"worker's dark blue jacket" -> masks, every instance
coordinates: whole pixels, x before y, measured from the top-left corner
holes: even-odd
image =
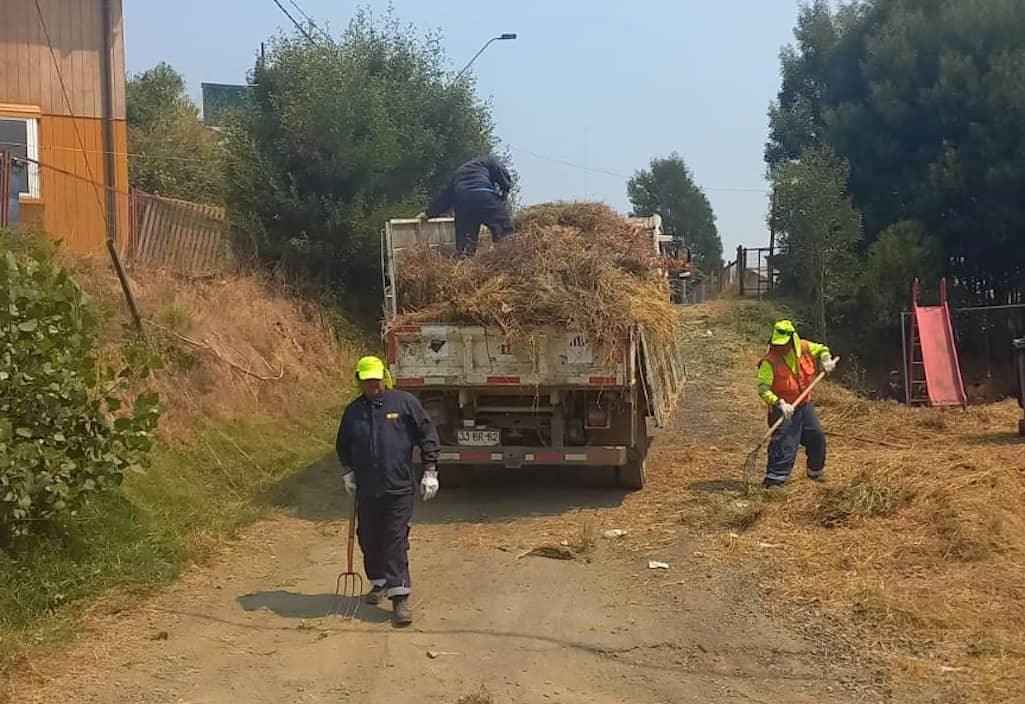
[[[412,460],[413,448],[419,447],[424,465],[436,464],[439,458],[439,440],[434,424],[417,399],[406,392],[389,390],[378,400],[372,402],[361,396],[347,407],[342,417],[336,441],[336,451],[343,466],[355,472],[358,491],[360,497],[410,494],[415,492],[416,486]]]
[[[470,193],[484,191],[490,192],[501,198],[507,196],[512,186],[512,178],[505,166],[492,156],[467,162],[458,167],[443,191],[437,195],[426,211],[428,217],[437,217],[448,211],[458,207],[462,198]]]

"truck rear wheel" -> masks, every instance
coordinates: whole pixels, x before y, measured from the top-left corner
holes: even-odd
[[[646,457],[649,441],[647,434],[646,414],[639,406],[635,414],[637,445],[628,451],[628,459],[627,464],[617,469],[617,483],[619,487],[633,491],[641,490],[644,486],[646,477]]]

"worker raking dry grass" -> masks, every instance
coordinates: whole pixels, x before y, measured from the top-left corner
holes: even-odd
[[[702,377],[722,368],[722,357],[734,358],[707,412],[718,420],[708,448],[700,437],[664,447],[656,459],[673,470],[659,504],[680,508],[684,523],[704,534],[702,558],[725,569],[736,569],[746,556],[756,561],[767,593],[782,614],[831,612],[860,650],[882,659],[890,668],[895,701],[1021,702],[1025,651],[1025,448],[1014,432],[1019,411],[1015,402],[961,409],[911,408],[892,402],[868,401],[831,382],[818,389],[816,403],[830,444],[825,483],[818,484],[796,474],[783,493],[754,491],[744,497],[739,486],[711,492],[694,488],[736,478],[724,472],[726,454],[740,458],[764,427],[761,410],[754,401],[753,361],[764,342],[744,334],[748,317],[764,312],[754,332],[762,330],[780,311],[740,302],[692,312],[714,335],[720,356],[708,360],[703,342],[690,348],[694,372]]]
[[[514,235],[469,259],[455,259],[452,254],[420,246],[404,253],[405,265],[397,267],[399,296],[404,306],[398,323],[454,323],[499,326],[510,339],[525,340],[542,326],[556,326],[578,331],[613,351],[627,338],[632,327],[639,323],[653,345],[666,344],[678,331],[678,315],[669,301],[668,288],[649,235],[605,206],[597,204],[551,204],[530,208],[517,217]]]

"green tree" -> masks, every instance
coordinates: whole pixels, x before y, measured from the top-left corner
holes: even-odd
[[[97,357],[99,318],[93,305],[67,272],[55,264],[50,253],[40,250],[18,255],[8,248],[0,260],[0,440],[0,548],[43,527],[46,521],[74,513],[92,494],[118,486],[126,472],[146,467],[159,416],[159,400],[155,394],[139,394],[127,413],[121,404],[135,378],[147,375],[151,357],[143,348],[126,348],[124,365],[118,370],[103,367]]]
[[[811,146],[829,146],[850,163],[850,189],[856,205],[864,214],[867,242],[874,242],[889,225],[905,220],[916,220],[937,239],[949,269],[960,278],[986,277],[986,296],[1006,301],[1025,267],[1025,198],[1025,24],[1025,4],[1020,0],[861,0],[833,12],[827,0],[816,0],[802,10],[795,33],[796,43],[782,52],[782,83],[779,96],[770,110],[771,132],[765,155],[771,167],[781,165]]]
[[[911,296],[911,283],[915,277],[919,278],[925,291],[933,289],[939,279],[942,268],[942,257],[937,240],[925,233],[920,224],[910,221],[903,221],[886,229],[869,249],[865,279],[868,294],[873,303],[873,314],[881,323],[890,324],[899,322],[899,313],[909,308]]]
[[[375,303],[380,286],[380,232],[386,218],[422,211],[428,197],[444,184],[461,161],[492,151],[495,145],[490,108],[476,99],[472,79],[453,80],[438,36],[419,37],[412,28],[401,26],[390,12],[382,21],[359,11],[339,42],[311,41],[295,34],[277,39],[252,75],[253,98],[229,133],[229,206],[249,226],[263,259],[335,284],[367,303]]]
[[[656,214],[662,215],[664,229],[674,234],[691,248],[696,263],[702,268],[715,271],[722,267],[722,242],[716,226],[716,217],[709,201],[702,189],[696,185],[691,172],[683,160],[676,152],[667,157],[652,159],[648,169],[639,171],[628,181],[627,190],[634,214],[641,217]]]
[[[222,199],[223,169],[217,135],[203,125],[196,106],[187,95],[184,78],[165,62],[130,78],[127,89],[127,118],[129,134],[129,170],[131,185],[164,196],[218,204]]]
[[[778,258],[777,263],[781,274],[780,287],[797,295],[800,301],[814,307],[818,334],[824,338],[830,306],[840,299],[853,297],[857,292],[859,267],[856,252],[862,237],[861,219],[847,192],[848,165],[826,148],[808,148],[798,158],[780,165],[771,174],[775,198],[770,216],[777,235]]]

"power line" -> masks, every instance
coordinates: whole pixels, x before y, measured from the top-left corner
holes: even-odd
[[[102,188],[120,195],[127,196],[131,195],[130,191],[117,188],[115,185],[111,185],[97,181],[92,175],[86,176],[34,159],[26,157],[12,157],[16,161],[20,161],[34,165],[41,169],[45,169],[92,185],[97,191]]]
[[[289,0],[289,2],[296,10],[308,23],[325,37],[329,41],[333,41],[332,37],[324,30],[318,26],[318,25],[301,7],[296,0]]]
[[[207,163],[226,159],[224,155],[215,159],[117,151],[113,152],[95,149],[85,150],[78,148],[47,145],[40,145],[40,151],[68,151],[79,153],[102,155],[110,155],[140,159],[195,163]],[[600,168],[586,166],[570,161],[554,157],[547,156],[521,146],[509,145],[511,149],[518,151],[540,160],[561,165],[591,173],[596,173],[623,180],[629,180],[632,176]],[[764,195],[771,193],[770,189],[760,188],[730,187],[710,187],[700,186],[703,191],[721,192],[750,193]],[[0,142],[0,146],[10,146],[23,147],[24,143],[8,142]]]
[[[526,148],[513,145],[508,145],[514,150],[520,151],[538,159],[593,173],[601,174],[620,179],[628,180],[634,176],[619,173],[605,169],[588,166],[562,159],[543,155]],[[703,191],[723,192],[754,193],[766,195],[770,193],[769,189],[763,188],[723,187],[713,187],[699,186]]]
[[[214,159],[191,157],[184,157],[130,152],[110,151],[99,149],[88,149],[84,150],[76,147],[70,147],[47,145],[40,145],[38,148],[40,152],[49,151],[64,151],[82,154],[99,155],[104,156],[109,155],[119,157],[186,162],[208,162],[218,160]],[[0,147],[25,147],[24,143],[16,142],[0,142]]]
[[[279,0],[272,0],[282,13],[289,19],[299,32],[303,34],[310,43],[315,43],[313,36],[294,18]]]

